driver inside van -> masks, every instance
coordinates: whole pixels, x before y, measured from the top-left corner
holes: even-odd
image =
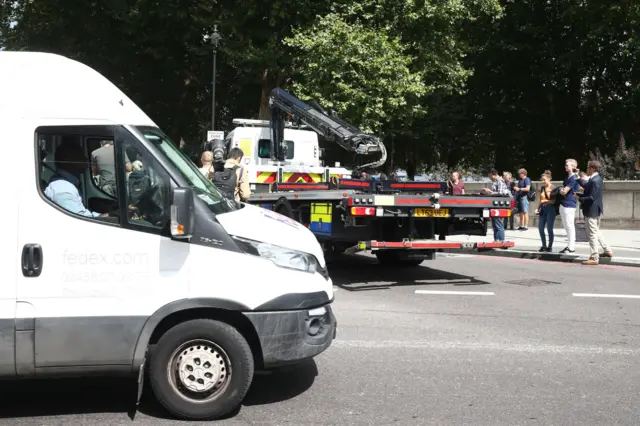
[[[102,214],[88,210],[84,205],[78,189],[79,185],[79,178],[88,167],[88,161],[81,148],[73,143],[63,141],[63,142],[56,150],[54,159],[56,167],[56,171],[49,183],[44,192],[47,197],[62,208],[72,213],[84,216],[93,217],[104,217],[108,214]]]

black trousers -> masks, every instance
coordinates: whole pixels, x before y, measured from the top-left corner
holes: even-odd
[[[503,218],[504,226],[505,229],[514,230],[514,217],[512,214],[511,216]]]

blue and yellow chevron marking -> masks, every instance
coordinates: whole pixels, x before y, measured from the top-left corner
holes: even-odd
[[[332,223],[332,203],[311,203],[311,213],[309,229],[315,234],[324,235],[331,235]]]

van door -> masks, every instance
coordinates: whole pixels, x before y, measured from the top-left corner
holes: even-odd
[[[9,203],[0,211],[0,222],[4,224],[3,237],[4,245],[9,248],[0,257],[0,269],[3,273],[3,278],[0,282],[0,376],[11,376],[16,374],[15,365],[15,329],[16,275],[21,268],[20,258],[18,253],[13,248],[13,244],[18,240],[18,210],[13,203]],[[20,185],[6,185],[7,200],[17,200]],[[7,168],[6,172],[11,173],[11,168]]]
[[[32,320],[35,337],[35,369],[66,367],[65,371],[108,365],[112,368],[131,366],[134,349],[141,330],[148,317],[165,304],[188,296],[189,244],[172,240],[169,235],[171,179],[134,136],[122,127],[102,126],[47,126],[35,129],[39,146],[33,164],[38,166],[38,173],[25,173],[26,189],[20,193],[19,250],[32,244],[39,244],[38,263],[42,270],[38,277],[19,277],[17,291],[19,305],[31,307],[19,311],[20,318]]]

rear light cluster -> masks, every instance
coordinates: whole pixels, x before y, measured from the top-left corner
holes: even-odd
[[[510,217],[511,215],[511,210],[507,209],[490,209],[490,217]]]
[[[374,207],[351,207],[351,215],[356,216],[375,216],[376,214],[376,208]]]

